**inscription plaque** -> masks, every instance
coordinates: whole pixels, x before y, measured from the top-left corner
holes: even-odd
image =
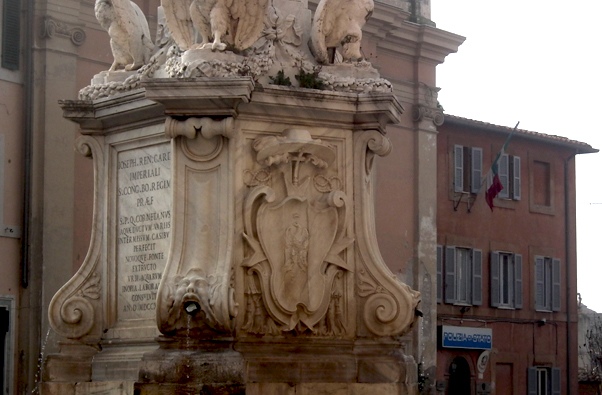
[[[119,152],[117,160],[117,243],[116,250],[117,272],[117,312],[119,320],[142,319],[154,319],[155,315],[157,293],[167,259],[171,230],[171,151],[169,142],[161,144]]]

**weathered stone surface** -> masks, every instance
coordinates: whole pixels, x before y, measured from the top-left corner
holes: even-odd
[[[248,391],[275,391],[283,383],[290,383],[296,393],[353,393],[371,385],[382,390],[400,389],[415,381],[416,364],[401,353],[401,343],[395,339],[412,328],[419,295],[392,275],[379,253],[374,233],[372,171],[374,155],[388,155],[392,145],[382,132],[387,124],[400,118],[402,108],[392,94],[356,94],[336,92],[314,94],[295,88],[260,88],[246,78],[221,81],[232,90],[221,91],[218,79],[192,81],[198,92],[180,81],[166,79],[147,83],[147,95],[160,103],[167,113],[131,126],[125,117],[115,118],[115,111],[133,112],[132,119],[142,119],[136,111],[148,111],[148,107],[116,99],[114,110],[103,115],[119,123],[111,129],[86,130],[85,142],[94,156],[99,191],[91,258],[86,260],[79,273],[57,297],[51,309],[58,326],[69,336],[103,346],[91,365],[93,382],[136,381],[134,392],[142,394],[184,393],[244,393],[247,384],[255,384]],[[59,307],[73,300],[88,306],[84,321],[70,320]],[[89,126],[90,115],[78,113],[74,117]],[[157,340],[157,328],[164,335]],[[106,124],[102,116],[96,124]]]
[[[75,383],[57,382],[46,382],[46,381],[39,384],[39,388],[40,394],[45,395],[75,395]]]
[[[125,382],[100,382],[87,382],[77,383],[75,387],[75,395],[127,395],[133,393],[133,381]]]

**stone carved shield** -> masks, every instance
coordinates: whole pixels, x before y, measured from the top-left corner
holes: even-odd
[[[282,137],[257,140],[255,146],[258,152],[258,161],[263,160],[265,164],[279,166],[283,177],[275,182],[282,183],[278,187],[258,186],[252,189],[247,197],[245,207],[245,238],[253,251],[243,262],[243,266],[249,268],[249,275],[256,274],[261,290],[249,291],[250,295],[258,291],[262,294],[262,303],[270,317],[284,326],[283,330],[293,330],[301,323],[311,330],[323,320],[329,309],[334,309],[332,295],[335,276],[343,269],[349,270],[345,261],[338,256],[353,242],[346,235],[346,195],[340,190],[310,189],[320,168],[325,169],[334,159],[332,148],[318,140],[313,140],[307,131],[289,130],[284,132]],[[263,307],[256,306],[249,309],[248,314],[261,314]],[[299,178],[301,164],[309,164],[304,177]]]
[[[261,245],[264,250],[272,272],[270,287],[279,307],[292,314],[301,309],[310,314],[316,312],[324,301],[328,286],[324,260],[334,241],[336,235],[338,218],[336,209],[332,207],[319,209],[309,203],[306,199],[295,197],[288,197],[276,204],[267,204],[261,207],[258,216],[258,234]]]

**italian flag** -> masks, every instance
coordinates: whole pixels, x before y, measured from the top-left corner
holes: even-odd
[[[486,192],[485,197],[487,203],[492,211],[494,206],[493,200],[503,189],[503,185],[499,179],[498,170],[498,163],[499,159],[503,153],[502,151],[499,152],[490,170],[490,174],[493,174],[491,182],[490,180],[490,185]]]
[[[502,191],[504,187],[499,178],[498,171],[498,163],[500,159],[504,154],[510,140],[517,128],[520,122],[517,122],[514,128],[504,143],[501,149],[498,153],[489,171],[487,176],[489,188],[487,190],[485,195],[485,199],[492,212],[494,206],[493,201],[498,194]]]

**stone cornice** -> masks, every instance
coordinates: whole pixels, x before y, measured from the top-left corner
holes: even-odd
[[[446,56],[457,51],[459,46],[465,41],[464,37],[428,25],[415,23],[410,21],[411,14],[396,7],[378,2],[376,9],[364,28],[364,33],[367,37],[371,36],[376,38],[378,42],[378,47],[400,54],[410,56],[417,56],[424,60],[439,64],[443,62]]]
[[[145,99],[145,92],[142,88],[138,90],[127,92],[108,98],[104,98],[96,100],[60,100],[59,104],[63,110],[63,116],[68,119],[80,125],[82,134],[93,134],[102,132],[122,125],[148,122],[153,123],[155,118],[162,118],[164,111],[161,105],[151,100]]]

